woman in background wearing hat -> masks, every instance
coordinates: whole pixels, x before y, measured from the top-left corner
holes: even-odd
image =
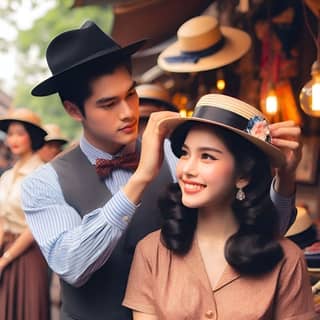
[[[269,186],[272,178],[271,166],[281,167],[285,160],[283,153],[271,143],[272,138],[266,121],[257,109],[237,99],[225,95],[209,94],[199,100],[192,118],[166,119],[160,123],[160,128],[173,129],[170,140],[173,152],[179,157],[176,172],[178,184],[172,184],[159,202],[164,221],[161,230],[151,233],[138,243],[130,273],[124,305],[132,309],[135,320],[176,319],[242,319],[305,320],[316,319],[309,282],[303,255],[300,249],[289,240],[280,237],[277,226],[278,222],[276,210],[269,196]]]
[[[178,108],[172,103],[169,91],[159,84],[151,84],[140,84],[135,88],[139,98],[139,136],[143,136],[142,135],[145,129],[150,116],[153,112],[162,111],[169,110],[167,111],[179,112]]]
[[[59,153],[63,151],[63,147],[68,143],[68,141],[63,135],[60,128],[57,124],[49,123],[51,124],[47,124],[43,125],[43,127],[46,131],[48,133],[45,137],[45,141],[43,146],[42,147],[38,152],[38,154],[41,160],[46,163],[50,161],[56,157]]]
[[[0,244],[0,320],[46,320],[49,316],[48,293],[48,270],[47,265],[34,241],[33,237],[26,223],[24,213],[21,206],[20,193],[21,182],[24,177],[43,164],[41,160],[35,152],[42,147],[46,133],[41,127],[39,116],[27,109],[16,109],[0,120],[0,129],[7,133],[7,143],[16,160],[15,165],[1,176],[0,183],[0,231],[1,235]]]

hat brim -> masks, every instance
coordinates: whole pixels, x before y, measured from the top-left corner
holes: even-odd
[[[6,134],[8,131],[9,125],[13,122],[19,122],[25,124],[29,124],[27,125],[31,126],[39,132],[39,135],[46,136],[47,134],[47,132],[42,128],[30,122],[19,119],[11,118],[2,118],[0,121],[0,130],[5,132]]]
[[[179,111],[177,107],[174,105],[166,101],[154,98],[139,97],[140,104],[149,104],[149,103],[159,107],[164,107],[169,111],[177,112]]]
[[[221,26],[221,32],[225,38],[225,42],[222,48],[217,52],[209,56],[200,58],[197,63],[181,62],[168,63],[164,57],[177,56],[181,53],[180,52],[178,41],[171,45],[160,54],[158,58],[158,65],[164,70],[171,72],[182,73],[206,71],[212,69],[216,69],[234,62],[242,57],[249,49],[251,45],[251,38],[247,33],[241,30],[229,27],[225,27]]]
[[[285,162],[285,157],[281,150],[270,143],[266,142],[247,133],[243,131],[221,123],[219,122],[204,119],[195,117],[184,117],[178,118],[170,118],[164,119],[159,123],[160,130],[168,130],[168,137],[171,138],[174,132],[182,128],[179,126],[187,122],[195,122],[214,125],[227,129],[239,135],[250,142],[257,146],[262,152],[268,156],[273,167],[277,168],[282,166]],[[178,156],[177,152],[173,147],[173,151],[177,157]]]
[[[145,44],[147,40],[141,40],[125,47],[110,51],[110,49],[100,51],[82,60],[59,73],[57,73],[45,80],[40,83],[32,89],[31,94],[34,96],[47,96],[55,93],[58,91],[57,82],[60,78],[64,76],[69,72],[79,67],[97,60],[101,58],[106,58],[110,59],[118,57],[128,57],[132,55],[136,52]]]
[[[50,139],[45,139],[45,143],[52,142],[57,142],[63,145],[64,144],[68,143],[68,140],[61,138],[48,138]]]

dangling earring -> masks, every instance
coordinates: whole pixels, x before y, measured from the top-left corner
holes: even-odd
[[[241,187],[240,187],[237,192],[236,195],[236,199],[240,201],[243,201],[246,197],[245,193]]]

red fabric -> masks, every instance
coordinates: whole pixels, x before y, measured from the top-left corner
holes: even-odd
[[[137,168],[139,161],[139,157],[137,153],[131,153],[118,158],[115,158],[110,160],[98,158],[96,161],[95,167],[96,171],[100,178],[104,179],[105,178],[110,174],[112,170],[117,169],[135,170]]]

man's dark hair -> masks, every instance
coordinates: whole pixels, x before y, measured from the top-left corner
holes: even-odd
[[[68,100],[75,104],[79,109],[81,113],[85,116],[84,103],[87,98],[92,94],[92,90],[91,85],[93,81],[102,76],[111,74],[119,67],[124,66],[128,71],[131,75],[132,71],[131,60],[129,56],[124,59],[119,59],[119,56],[117,60],[105,62],[105,58],[97,59],[93,62],[88,63],[73,70],[68,72],[58,83],[58,93],[62,102]]]

